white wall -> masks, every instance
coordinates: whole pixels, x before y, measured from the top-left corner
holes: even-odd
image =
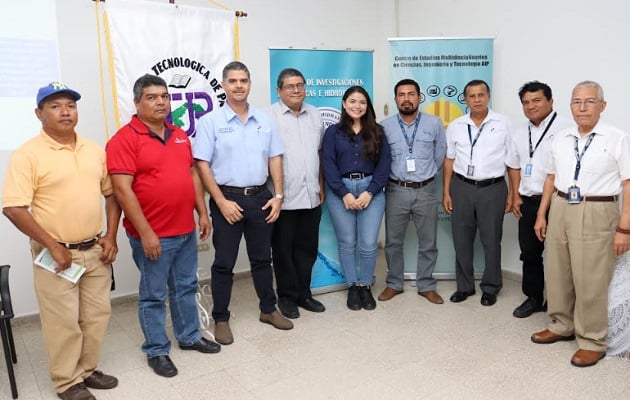
[[[604,116],[619,127],[630,128],[630,115],[623,112],[625,71],[630,59],[622,41],[630,35],[630,27],[622,23],[622,16],[627,16],[629,6],[622,2],[611,0],[592,2],[569,0],[519,2],[494,0],[444,0],[439,2],[422,0],[258,0],[222,0],[222,4],[228,8],[247,12],[248,16],[240,21],[241,59],[251,69],[253,86],[250,101],[259,107],[269,104],[269,78],[268,47],[277,47],[374,49],[374,101],[379,117],[383,117],[383,107],[390,97],[387,37],[405,37],[466,36],[495,37],[495,66],[493,88],[493,108],[510,116],[515,120],[523,120],[516,92],[525,81],[536,79],[549,83],[554,90],[558,111],[567,114],[571,87],[580,79],[598,80],[604,87],[609,106]],[[84,95],[79,104],[80,119],[78,132],[105,144],[105,124],[102,111],[94,4],[91,0],[57,0],[61,79]],[[32,287],[32,273],[27,241],[5,218],[0,218],[0,246],[1,262],[12,264],[11,285],[15,311],[19,315],[35,313],[37,308]],[[120,255],[115,265],[118,290],[112,294],[118,296],[136,292],[138,275],[130,256],[129,246],[121,228],[119,236]],[[507,270],[519,271],[516,225],[509,215],[505,224],[503,264]],[[212,253],[200,253],[201,274],[206,276]],[[178,4],[213,7],[207,0],[177,0]],[[0,185],[4,179],[8,154],[0,155]],[[108,121],[111,132],[114,121]],[[396,19],[396,5],[400,13]],[[4,134],[13,134],[6,128]]]

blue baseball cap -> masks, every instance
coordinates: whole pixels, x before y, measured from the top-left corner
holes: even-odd
[[[52,82],[46,86],[42,87],[38,90],[37,98],[36,99],[37,105],[39,108],[43,100],[52,95],[60,93],[67,93],[72,96],[75,101],[79,100],[82,97],[79,93],[69,88],[62,83],[58,82]]]

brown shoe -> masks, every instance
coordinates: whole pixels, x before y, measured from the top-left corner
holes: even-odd
[[[565,336],[556,334],[548,329],[532,334],[531,338],[532,342],[539,344],[551,344],[560,341],[570,341],[575,339],[575,335]]]
[[[444,302],[443,298],[435,291],[433,289],[432,291],[428,291],[418,292],[419,295],[425,298],[430,302],[434,304],[443,304]]]
[[[57,393],[58,397],[63,400],[97,400],[88,390],[83,382],[81,382],[72,386],[65,391],[61,393]]]
[[[379,302],[380,301],[387,301],[400,294],[404,292],[402,290],[398,290],[388,287],[386,287],[378,297]]]
[[[598,363],[598,361],[605,357],[606,352],[594,351],[589,350],[579,349],[573,356],[571,360],[571,364],[577,367],[587,367],[592,366]]]
[[[110,389],[116,387],[118,384],[118,379],[113,376],[104,374],[101,370],[94,370],[91,375],[84,379],[84,383],[88,388],[101,389]]]
[[[215,341],[223,345],[228,345],[234,343],[234,338],[229,325],[230,324],[226,321],[221,322],[215,322]]]
[[[270,314],[263,313],[261,312],[259,320],[264,323],[270,324],[276,328],[282,330],[289,330],[294,327],[292,322],[288,318],[283,317],[277,310]]]

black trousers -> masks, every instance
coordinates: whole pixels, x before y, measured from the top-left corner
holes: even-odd
[[[243,209],[244,219],[234,224],[229,224],[223,216],[214,200],[210,200],[210,214],[212,218],[213,231],[212,239],[215,250],[215,259],[211,268],[211,285],[213,301],[213,308],[212,315],[215,321],[220,322],[228,321],[230,316],[229,307],[231,296],[233,280],[233,270],[237,259],[240,241],[244,234],[254,286],[259,299],[259,307],[261,312],[268,313],[275,311],[276,298],[273,288],[273,274],[271,264],[271,238],[273,225],[264,221],[271,209],[263,210],[261,209],[272,196],[268,190],[264,190],[256,194],[247,196],[238,194],[224,193],[225,198],[236,202]]]
[[[522,291],[526,296],[538,300],[541,305],[543,301],[544,279],[544,270],[543,259],[544,243],[537,239],[534,229],[537,211],[540,205],[541,196],[522,196],[523,203],[520,208],[522,215],[518,222],[519,232],[518,232],[520,251],[521,249],[520,259],[523,263],[522,268],[523,268]]]
[[[312,269],[317,257],[319,233],[319,226],[322,213],[321,206],[311,209],[287,210],[281,211],[280,216],[274,224],[272,242],[273,265],[275,273],[278,298],[286,298],[293,302],[302,301],[312,296],[310,288],[311,283]]]

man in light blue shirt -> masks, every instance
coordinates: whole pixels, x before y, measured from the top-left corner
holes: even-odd
[[[436,282],[432,275],[437,261],[438,251],[436,243],[438,215],[435,176],[442,165],[446,152],[446,138],[442,121],[436,117],[419,111],[421,95],[418,83],[410,79],[403,79],[395,85],[395,99],[399,113],[381,122],[385,130],[392,157],[390,176],[386,191],[386,240],[385,253],[388,266],[388,272],[386,280],[387,287],[377,298],[383,302],[403,292],[404,257],[404,244],[406,231],[410,218],[414,223],[418,240],[418,250],[416,279],[418,294],[435,304],[442,304],[443,300],[436,290]]]
[[[244,64],[234,61],[224,67],[222,85],[228,97],[224,106],[200,118],[193,150],[196,165],[205,188],[210,194],[210,214],[212,218],[215,259],[211,269],[211,284],[213,300],[212,316],[215,321],[215,340],[224,345],[231,344],[234,339],[228,322],[230,315],[229,308],[233,279],[233,269],[237,258],[240,241],[244,234],[251,267],[251,272],[257,294],[260,300],[260,321],[285,330],[293,328],[293,324],[276,310],[276,298],[273,288],[273,274],[271,266],[271,246],[272,224],[279,216],[283,199],[282,156],[284,149],[270,116],[250,106],[247,100],[251,84],[249,71]],[[264,184],[270,174],[276,195],[272,195]]]

